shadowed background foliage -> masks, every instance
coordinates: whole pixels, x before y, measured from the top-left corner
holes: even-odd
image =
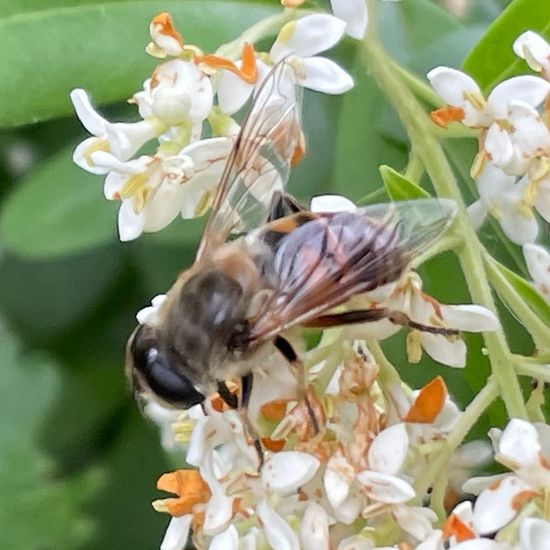
[[[116,205],[102,199],[102,178],[85,173],[71,163],[72,149],[86,134],[72,113],[67,93],[74,87],[85,87],[108,119],[133,120],[136,111],[124,100],[140,88],[155,62],[144,53],[151,16],[169,10],[186,40],[210,51],[264,17],[281,9],[277,0],[138,0],[13,0],[0,8],[0,465],[0,547],[22,550],[116,548],[147,549],[157,547],[167,518],[154,512],[149,502],[158,497],[154,481],[164,471],[182,461],[182,455],[170,457],[161,451],[157,430],[141,416],[126,386],[123,373],[124,344],[135,323],[135,312],[168,287],[193,256],[203,222],[178,220],[159,234],[141,236],[136,243],[119,243],[116,232]],[[385,163],[401,171],[408,159],[407,140],[398,120],[359,63],[354,42],[347,39],[334,52],[334,57],[355,76],[356,88],[340,98],[307,93],[305,99],[305,126],[309,154],[291,177],[290,191],[303,200],[319,192],[339,192],[357,200],[382,187],[378,166]],[[508,2],[495,0],[435,3],[429,0],[382,2],[380,32],[390,52],[408,68],[422,75],[439,63],[457,67]],[[467,403],[484,382],[488,369],[477,337],[470,337],[471,351],[465,375],[427,360],[416,366],[406,365],[402,333],[384,346],[407,380],[417,386],[442,373],[459,402]],[[433,259],[423,271],[428,291],[443,301],[458,303],[469,300],[461,273],[450,254]],[[472,144],[457,140],[449,144],[451,159],[473,158]],[[521,334],[510,343],[516,351],[529,351],[529,343]],[[491,421],[498,424],[503,420],[501,407],[491,409]],[[461,174],[467,199],[472,198],[468,175]],[[489,424],[478,425],[476,434],[484,434]],[[504,256],[513,267],[513,255]]]

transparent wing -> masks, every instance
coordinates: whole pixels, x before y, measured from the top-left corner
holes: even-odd
[[[274,192],[283,189],[287,182],[292,161],[302,145],[301,114],[301,89],[296,83],[296,76],[292,66],[283,59],[272,69],[257,92],[253,104],[237,138],[216,193],[200,247],[198,257],[213,247],[219,246],[233,233],[244,233],[266,221],[269,206]]]
[[[434,243],[455,218],[456,207],[453,201],[432,199],[374,205],[352,212],[322,213],[285,235],[279,240],[267,272],[273,272],[273,292],[249,325],[249,338],[253,341],[266,340],[295,325],[307,322],[330,309],[344,303],[353,296],[399,279],[412,260]],[[267,225],[266,230],[277,231],[277,224],[285,225],[284,218]]]

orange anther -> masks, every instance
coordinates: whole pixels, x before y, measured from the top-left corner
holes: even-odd
[[[447,539],[454,535],[456,542],[462,542],[471,539],[476,538],[475,532],[462,521],[459,517],[454,514],[451,514],[443,526],[443,535],[444,539]]]
[[[447,394],[447,388],[444,381],[441,376],[438,376],[421,389],[421,390],[404,419],[405,422],[424,423],[432,423],[437,417],[443,408]]]
[[[244,44],[242,54],[242,64],[240,69],[230,60],[222,57],[210,54],[206,55],[195,55],[195,63],[203,63],[213,68],[227,70],[235,74],[244,81],[249,84],[255,84],[258,78],[255,54],[253,46],[248,43]]]
[[[164,491],[176,494],[178,498],[168,498],[163,501],[171,515],[176,516],[181,516],[191,512],[193,508],[196,504],[203,503],[209,499],[211,494],[210,489],[197,470],[180,470],[164,474],[157,480],[157,488]]]
[[[439,126],[446,128],[452,121],[461,122],[464,118],[465,114],[463,109],[460,107],[447,106],[431,112],[430,116],[432,121]]]

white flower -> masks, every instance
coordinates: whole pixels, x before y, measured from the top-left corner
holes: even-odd
[[[538,223],[532,210],[526,202],[525,197],[529,183],[527,175],[516,183],[516,178],[507,174],[491,163],[487,164],[477,181],[478,192],[481,198],[468,207],[468,213],[472,222],[476,228],[481,226],[488,213],[492,214],[499,222],[506,236],[513,242],[517,244],[531,243],[536,240],[539,230]]]
[[[498,84],[485,99],[477,83],[468,75],[455,69],[441,66],[430,71],[427,76],[432,86],[438,94],[450,106],[462,109],[462,115],[461,122],[467,126],[474,127],[488,127],[494,122],[507,119],[509,106],[511,101],[520,101],[534,108],[538,107],[545,99],[550,91],[550,83],[531,75],[513,77]]]
[[[167,451],[174,451],[179,445],[175,442],[173,425],[181,414],[181,411],[174,409],[170,409],[161,405],[147,395],[142,396],[146,402],[143,409],[146,416],[153,420],[160,430],[161,442],[162,447]]]
[[[345,30],[346,34],[356,39],[361,40],[364,36],[367,27],[368,19],[367,6],[365,0],[331,0],[331,7],[334,15],[345,22],[346,26]]]
[[[525,244],[523,247],[523,252],[527,267],[535,286],[542,296],[550,303],[550,254],[546,249],[539,245],[533,244]]]
[[[288,23],[282,28],[269,53],[269,62],[274,63],[291,56],[290,62],[296,71],[297,83],[303,87],[329,94],[342,94],[353,87],[353,80],[349,74],[331,60],[316,55],[334,46],[342,38],[347,24],[337,17],[326,14],[313,14]],[[256,86],[260,85],[269,68],[262,61],[257,60],[258,77],[256,82],[246,82],[233,72],[225,70],[221,72],[218,83],[218,100],[223,111],[230,114],[240,109],[245,103]],[[240,68],[243,62],[237,62],[236,65]]]
[[[118,220],[120,238],[124,241],[135,239],[143,232],[153,232],[158,231],[170,224],[180,213],[184,219],[202,215],[209,206],[211,196],[221,177],[228,156],[233,142],[227,138],[213,138],[199,141],[185,147],[175,155],[170,155],[160,152],[154,157],[143,157],[127,163],[118,163],[108,155],[102,155],[98,161],[111,170],[105,181],[105,196],[111,200],[122,200]]]
[[[83,89],[75,89],[71,92],[70,97],[78,117],[83,125],[94,137],[88,138],[78,145],[73,154],[73,161],[82,168],[94,174],[107,174],[110,169],[100,164],[96,164],[96,156],[109,153],[120,161],[126,161],[140,148],[147,142],[161,134],[166,128],[163,124],[153,119],[130,123],[110,123],[95,111],[91,104],[88,96]]]
[[[514,42],[513,47],[515,54],[526,61],[531,69],[542,73],[547,80],[550,76],[550,46],[543,37],[532,31],[526,31],[519,36]]]
[[[140,115],[145,119],[155,117],[167,125],[175,125],[187,123],[191,125],[201,123],[208,115],[213,105],[213,93],[210,80],[199,68],[194,62],[175,59],[157,66],[151,77],[143,83],[143,90],[133,95],[133,99],[137,103]]]
[[[531,424],[521,419],[512,419],[500,436],[497,443],[498,451],[495,457],[499,462],[511,469],[515,473],[506,475],[494,481],[480,493],[474,507],[474,525],[477,532],[482,535],[494,533],[511,521],[521,509],[525,502],[539,495],[540,490],[550,487],[550,427],[544,424]]]

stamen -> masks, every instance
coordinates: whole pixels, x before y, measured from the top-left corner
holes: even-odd
[[[199,55],[195,56],[195,63],[203,63],[208,66],[213,68],[227,70],[235,74],[248,84],[256,84],[258,77],[255,53],[252,45],[246,42],[242,51],[242,65],[240,70],[231,60],[222,57],[210,54],[208,55]]]
[[[162,12],[153,18],[150,25],[152,36],[154,31],[172,38],[183,48],[184,42],[182,35],[175,29],[172,18],[170,14],[166,12]]]
[[[447,106],[442,108],[435,110],[430,113],[430,117],[433,122],[439,126],[445,128],[452,122],[462,122],[464,118],[465,114],[464,110],[460,107]]]
[[[104,139],[97,139],[92,142],[84,151],[83,155],[85,159],[90,166],[94,166],[95,164],[91,157],[93,153],[100,151],[106,152],[110,152],[110,148],[108,140]]]
[[[473,107],[479,111],[484,111],[487,106],[487,102],[483,96],[479,92],[467,91],[463,95],[464,99],[470,103],[471,103]]]

